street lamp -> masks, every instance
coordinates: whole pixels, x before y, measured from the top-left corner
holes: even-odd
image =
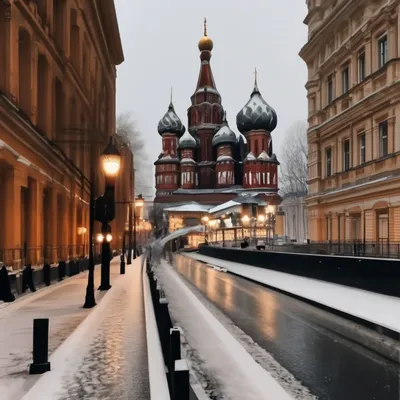
[[[136,207],[143,207],[144,205],[144,200],[142,194],[139,194],[137,198],[135,198],[134,205],[134,222],[133,229],[134,227],[133,236],[133,243],[134,259],[136,258],[137,254],[137,249],[136,230]]]
[[[103,237],[101,255],[101,282],[99,290],[107,290],[111,289],[110,280],[111,240],[112,240],[111,229],[109,223],[114,219],[115,213],[115,182],[120,169],[121,157],[117,147],[113,141],[111,136],[107,146],[101,155],[101,165],[105,178],[105,190],[104,195],[97,199],[96,210],[98,217],[102,224],[102,233]]]

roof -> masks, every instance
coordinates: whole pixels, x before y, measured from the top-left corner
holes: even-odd
[[[213,206],[209,205],[206,205],[195,202],[191,202],[189,203],[185,203],[179,206],[166,208],[165,207],[164,211],[169,212],[208,212],[208,210]]]

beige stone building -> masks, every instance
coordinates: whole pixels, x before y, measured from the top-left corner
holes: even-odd
[[[309,124],[308,137],[309,154],[308,163],[309,194],[307,199],[310,240],[315,241],[343,241],[348,240],[392,242],[400,241],[400,40],[399,31],[400,23],[400,0],[308,0],[308,14],[304,22],[309,26],[308,42],[299,53],[308,66],[308,80],[306,86],[308,93]]]
[[[108,136],[115,133],[115,94],[116,66],[124,60],[113,0],[43,0],[39,1],[27,0],[14,1],[2,0],[0,4],[0,249],[0,260],[18,268],[23,262],[38,263],[46,260],[52,262],[84,254],[87,250],[88,236],[89,167],[91,155],[98,166],[98,156],[106,145]],[[95,196],[103,191],[103,180],[100,167],[95,170],[96,177]],[[119,190],[118,195],[124,199],[127,195]],[[128,156],[122,167],[128,170],[126,163],[130,161]],[[125,218],[125,212],[119,212],[119,219]]]

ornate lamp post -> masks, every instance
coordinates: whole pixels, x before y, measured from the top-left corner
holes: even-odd
[[[103,234],[101,261],[101,284],[98,290],[108,290],[111,288],[110,281],[110,271],[111,249],[110,243],[112,239],[110,223],[115,218],[115,182],[120,170],[121,156],[111,137],[109,143],[101,156],[101,164],[105,179],[105,194],[96,200],[96,219],[102,223],[102,236]]]

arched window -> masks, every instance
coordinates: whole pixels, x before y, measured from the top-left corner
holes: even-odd
[[[37,106],[37,126],[42,130],[49,136],[49,127],[47,124],[47,116],[51,107],[49,99],[49,80],[48,73],[49,75],[47,59],[43,54],[39,54],[38,58],[37,67]]]
[[[19,33],[18,50],[19,62],[18,66],[19,78],[19,105],[21,110],[23,110],[30,118],[31,110],[31,59],[32,61],[31,52],[31,39],[29,33],[24,29],[20,29]]]
[[[43,25],[45,25],[48,23],[47,14],[47,1],[49,0],[43,0],[36,2],[37,6],[37,11],[39,16],[41,20]]]
[[[57,77],[55,80],[54,99],[55,99],[54,124],[54,131],[55,129],[54,136],[56,137],[63,133],[64,129],[64,96],[63,87],[61,82]]]
[[[80,72],[80,29],[78,25],[77,19],[77,9],[71,9],[70,14],[70,55],[71,61],[78,73]]]
[[[9,30],[9,23],[7,23],[6,13],[8,12],[7,9],[10,6],[0,1],[0,54],[2,55],[0,58],[0,90],[5,90],[6,88],[7,76],[6,78],[7,67],[6,69],[8,55],[6,51],[6,44],[7,30]]]
[[[53,5],[53,35],[55,43],[60,50],[64,51],[64,44],[65,22],[65,0],[54,0]]]

